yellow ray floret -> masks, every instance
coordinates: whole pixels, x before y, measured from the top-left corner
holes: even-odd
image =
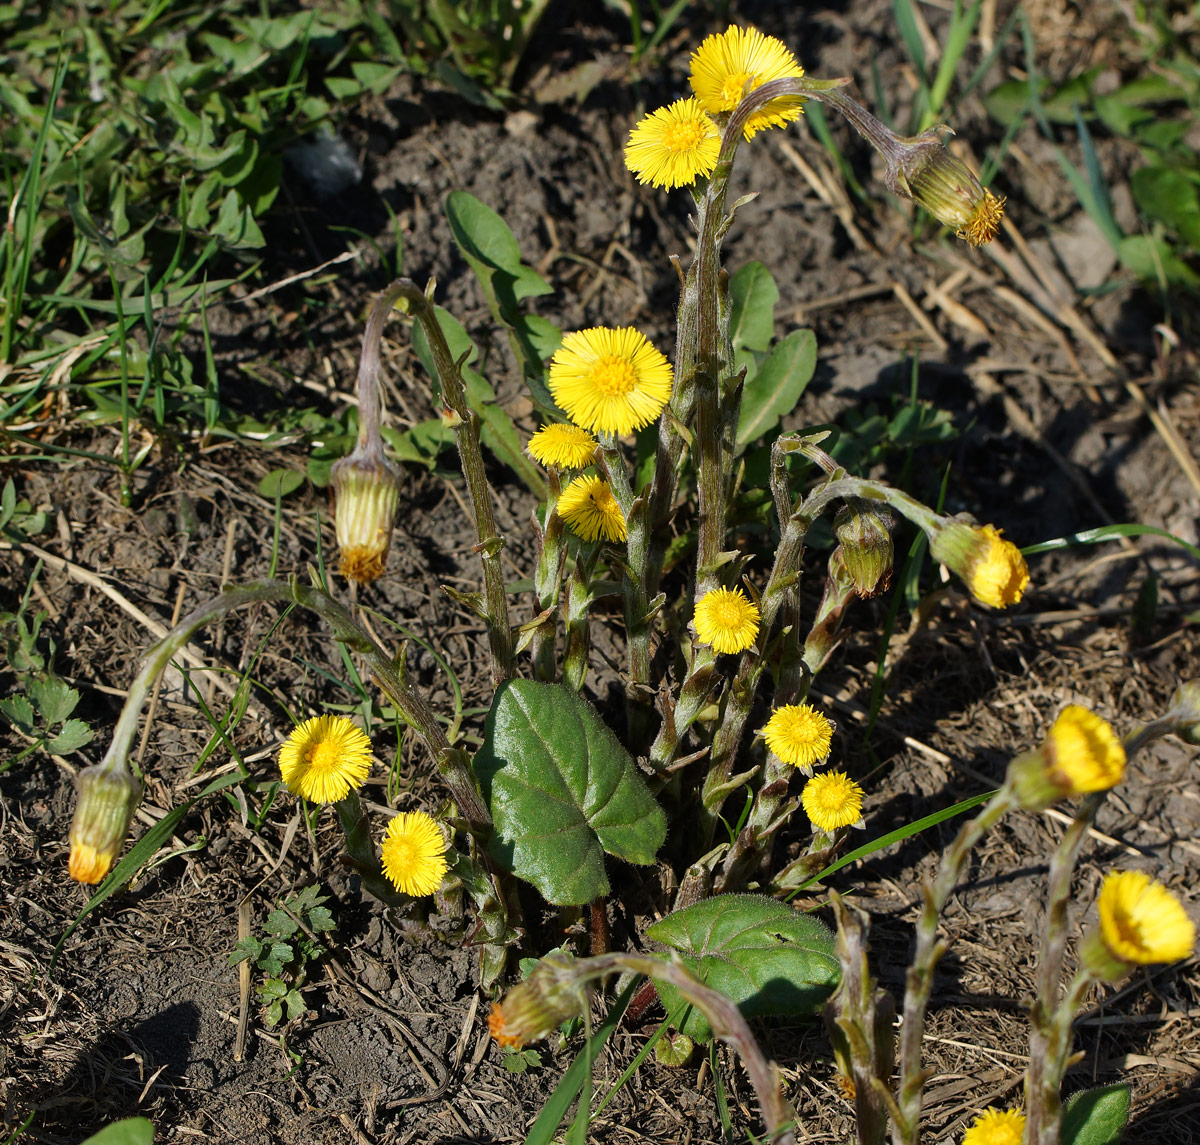
[[[579,469],[591,464],[597,443],[591,434],[577,426],[563,423],[546,425],[529,440],[528,451],[535,460],[547,468],[570,469]]]
[[[313,802],[330,803],[343,799],[350,790],[361,786],[368,774],[371,760],[371,746],[368,737],[346,717],[329,715],[310,718],[295,728],[280,749],[279,763],[283,780],[289,791]]]
[[[692,55],[690,80],[693,92],[705,111],[713,115],[733,110],[747,93],[772,80],[804,77],[803,69],[783,43],[754,29],[732,26],[724,32],[707,37]],[[786,125],[800,116],[803,100],[799,97],[784,97],[773,100],[750,116],[744,128],[745,139],[751,139],[759,130]]]
[[[825,833],[857,823],[861,817],[863,788],[840,772],[828,772],[809,779],[803,790],[801,798],[802,805],[814,827]]]
[[[589,475],[576,478],[564,489],[557,503],[557,512],[575,534],[588,541],[604,540],[610,542],[624,542],[627,534],[625,518],[607,483],[599,477]]]
[[[768,748],[786,764],[811,771],[811,766],[829,754],[833,728],[829,720],[808,703],[782,706],[774,711],[762,732]]]
[[[962,1145],[1021,1145],[1026,1117],[1017,1111],[988,1108],[972,1124],[963,1138]]]
[[[718,588],[705,593],[695,606],[694,626],[701,641],[710,645],[717,654],[740,652],[751,646],[755,641],[758,631],[760,615],[758,607],[739,589]]]
[[[1115,871],[1105,877],[1098,901],[1101,938],[1111,955],[1122,962],[1141,964],[1173,962],[1188,957],[1195,947],[1196,929],[1180,901],[1165,887],[1140,871]]]
[[[720,147],[719,129],[696,99],[683,99],[647,115],[632,130],[624,152],[626,165],[640,182],[670,189],[693,184],[699,175],[708,176],[716,165]]]
[[[588,431],[622,435],[630,433],[654,421],[670,398],[673,376],[672,366],[637,329],[596,327],[567,334],[550,361],[549,386],[555,401],[576,425]]]
[[[432,894],[439,888],[449,867],[445,855],[446,843],[439,825],[425,812],[401,812],[389,821],[382,845],[382,865],[385,876],[400,892],[416,897]]]

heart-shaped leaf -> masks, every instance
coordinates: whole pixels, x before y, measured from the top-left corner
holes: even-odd
[[[811,1014],[817,1011],[840,978],[832,933],[820,922],[767,897],[754,895],[724,895],[699,902],[665,917],[647,930],[649,937],[678,951],[684,965],[712,988],[721,991],[737,1003],[744,1016]],[[686,1014],[680,1031],[699,1041],[710,1041],[713,1030],[705,1017],[693,1008]],[[668,1013],[683,1005],[683,999],[672,986],[660,982],[655,984]]]
[[[583,905],[608,892],[604,853],[638,864],[651,864],[665,837],[665,817],[623,746],[586,701],[564,686],[524,680],[510,680],[499,687],[485,725],[484,743],[474,757],[474,768],[494,820],[491,853],[502,866],[535,885],[548,902],[558,905]]]

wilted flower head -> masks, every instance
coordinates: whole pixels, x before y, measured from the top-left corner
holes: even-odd
[[[1009,767],[1009,781],[1021,805],[1028,810],[1040,810],[1061,799],[1096,791],[1108,790],[1123,779],[1127,755],[1120,740],[1110,725],[1098,715],[1078,705],[1067,705],[1055,721],[1042,748],[1014,759]]]
[[[748,93],[768,82],[788,78],[802,79],[804,72],[792,53],[782,42],[755,29],[730,26],[725,32],[707,37],[691,57],[691,86],[698,101],[707,112],[714,115],[733,110]],[[798,96],[786,96],[771,101],[748,117],[743,135],[748,141],[760,130],[784,125],[800,116],[803,100]]]
[[[624,542],[627,535],[627,525],[623,514],[607,482],[597,476],[587,475],[575,478],[562,492],[557,502],[556,511],[573,533],[588,541]]]
[[[701,641],[711,645],[717,654],[741,652],[753,644],[758,632],[760,613],[758,607],[739,589],[718,588],[705,593],[696,604],[694,618],[695,629]]]
[[[545,1037],[565,1021],[580,1014],[586,1001],[586,989],[579,984],[574,967],[574,959],[565,954],[549,954],[541,959],[526,979],[515,986],[500,1003],[493,1004],[488,1020],[489,1033],[501,1045],[516,1048]]]
[[[326,803],[337,802],[364,783],[370,770],[371,747],[369,738],[346,717],[338,715],[325,715],[308,719],[293,729],[280,749],[279,762],[282,778],[289,791],[313,802]]]
[[[388,822],[381,850],[382,867],[385,876],[400,892],[416,897],[432,894],[439,888],[448,869],[448,863],[445,857],[446,843],[441,830],[435,820],[424,811],[398,813]]]
[[[1132,965],[1173,962],[1190,956],[1195,946],[1196,929],[1179,899],[1164,886],[1142,871],[1115,871],[1106,876],[1098,900],[1099,925],[1085,936],[1080,949],[1081,959],[1090,972],[1099,979],[1112,981],[1121,978]]]
[[[340,557],[338,570],[347,578],[365,585],[378,578],[384,571],[399,502],[400,470],[383,455],[382,446],[364,448],[360,445],[350,455],[334,464],[331,471],[331,481],[335,499],[335,528]]]
[[[720,135],[716,125],[696,99],[682,99],[647,115],[632,130],[624,153],[626,166],[640,182],[670,189],[693,184],[699,176],[709,176],[715,167],[720,149]]]
[[[123,759],[116,765],[101,763],[82,770],[77,776],[77,802],[69,834],[69,874],[73,879],[86,884],[99,883],[107,874],[116,856],[123,846],[131,818],[141,797],[141,784],[131,775]]]
[[[946,565],[963,580],[976,600],[991,607],[1006,607],[1020,600],[1029,582],[1028,568],[1020,550],[991,525],[979,526],[968,518],[945,518],[930,532],[930,550],[934,559]]]

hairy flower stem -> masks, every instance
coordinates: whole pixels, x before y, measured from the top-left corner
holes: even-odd
[[[1031,1010],[1029,1063],[1025,1079],[1026,1111],[1025,1141],[1030,1145],[1058,1145],[1062,1120],[1061,1085],[1069,1054],[1072,1022],[1093,979],[1081,969],[1061,1003],[1059,995],[1067,933],[1067,913],[1072,879],[1082,845],[1107,792],[1096,792],[1086,797],[1056,849],[1050,865],[1047,890],[1047,917],[1038,964],[1037,993]],[[1175,720],[1168,716],[1150,722],[1122,737],[1127,760],[1147,744],[1178,729]]]
[[[571,962],[569,973],[580,988],[593,980],[603,978],[620,971],[628,971],[668,983],[676,988],[687,1002],[703,1013],[710,1023],[715,1036],[733,1047],[741,1058],[754,1091],[765,1126],[767,1139],[775,1145],[794,1145],[795,1139],[791,1126],[796,1117],[784,1097],[782,1082],[777,1067],[763,1055],[745,1019],[734,1002],[725,995],[708,987],[680,964],[642,955],[633,955],[614,952]]]
[[[588,611],[593,600],[592,582],[600,547],[599,542],[580,544],[568,584],[566,614],[567,644],[563,667],[563,683],[574,691],[579,691],[586,677],[591,643]]]
[[[392,285],[407,312],[420,322],[433,359],[443,399],[443,423],[452,427],[472,505],[477,541],[475,548],[482,559],[486,621],[492,658],[492,682],[495,687],[514,675],[514,646],[501,561],[505,541],[496,528],[492,503],[492,492],[487,478],[480,446],[480,417],[468,404],[459,366],[452,356],[429,298],[409,279],[401,278]]]
[[[137,729],[140,713],[154,682],[175,655],[202,627],[236,608],[258,602],[295,603],[321,616],[350,650],[364,657],[379,685],[405,721],[420,733],[441,775],[473,832],[486,836],[490,828],[490,816],[479,793],[465,752],[448,742],[444,730],[425,701],[396,671],[391,657],[362,630],[347,609],[319,588],[303,585],[294,578],[290,581],[260,580],[229,588],[197,607],[148,650],[130,689],[102,764],[114,765],[128,756]]]
[[[551,469],[548,474],[548,495],[545,504],[545,524],[541,525],[534,514],[534,527],[539,539],[539,551],[534,577],[534,590],[540,621],[532,636],[532,660],[535,678],[549,683],[557,680],[557,663],[555,653],[557,630],[556,618],[566,552],[564,523],[556,511],[557,502],[561,492],[561,479],[557,470]]]
[[[388,906],[402,906],[406,899],[397,893],[385,877],[371,834],[368,820],[357,791],[351,789],[346,796],[335,804],[338,820],[343,832],[346,853],[354,870],[359,876],[364,887],[376,898]]]
[[[963,825],[954,841],[944,854],[935,880],[922,886],[923,905],[916,927],[916,949],[907,974],[900,1051],[900,1075],[893,1130],[893,1145],[917,1145],[920,1139],[920,1122],[924,1085],[928,1075],[922,1067],[922,1045],[926,1013],[933,986],[936,967],[948,946],[937,938],[939,918],[947,900],[962,876],[971,851],[987,831],[1016,804],[1011,791],[1006,785],[996,793],[977,816]]]

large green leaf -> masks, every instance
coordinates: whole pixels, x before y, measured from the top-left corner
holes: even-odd
[[[587,904],[610,890],[603,860],[605,853],[639,864],[651,864],[665,838],[666,820],[627,751],[586,701],[564,686],[524,680],[510,680],[499,687],[485,725],[484,743],[474,757],[474,767],[495,823],[490,851],[503,867],[536,886],[546,900],[557,905]]]
[[[649,927],[647,936],[678,951],[683,963],[710,987],[720,991],[735,1001],[745,1016],[810,1014],[817,1011],[839,980],[839,965],[834,953],[834,937],[822,923],[763,895],[721,895],[679,910]],[[693,1008],[682,1023],[681,1031],[699,1041],[710,1041],[713,1030],[705,1017]],[[655,983],[668,1013],[684,1002],[672,986]]]
[[[816,340],[812,330],[802,329],[791,332],[780,341],[767,359],[744,387],[737,436],[737,446],[740,451],[777,426],[783,416],[790,412],[798,402],[813,374],[816,362]]]
[[[736,367],[746,366],[748,380],[756,373],[758,361],[756,354],[767,352],[774,335],[774,309],[779,297],[779,291],[769,270],[763,263],[755,261],[745,264],[730,278],[730,334]]]
[[[1061,1135],[1062,1145],[1116,1145],[1120,1140],[1128,1120],[1130,1105],[1130,1087],[1123,1082],[1077,1093],[1068,1100],[1064,1112]]]

